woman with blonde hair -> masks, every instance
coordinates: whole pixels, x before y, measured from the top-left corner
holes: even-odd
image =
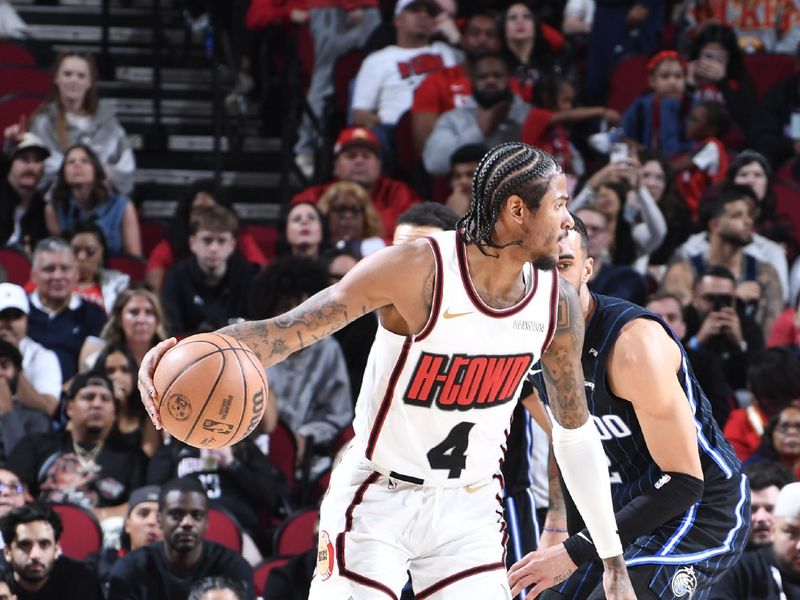
[[[81,351],[80,361],[81,371],[94,365],[100,351],[107,346],[122,346],[128,348],[139,365],[146,352],[152,347],[168,337],[168,327],[164,311],[158,296],[145,287],[131,287],[119,294],[112,308],[108,319],[95,344],[86,343]]]
[[[338,249],[346,249],[359,258],[363,257],[384,247],[385,243],[382,238],[384,234],[382,221],[365,189],[358,184],[350,182],[337,182],[328,187],[319,200],[317,206],[325,217],[331,241]]]
[[[135,159],[124,130],[108,104],[99,100],[97,93],[97,71],[94,59],[90,54],[73,52],[59,54],[53,72],[53,84],[48,98],[32,118],[30,130],[43,140],[50,152],[45,164],[43,183],[49,184],[54,181],[63,162],[65,150],[76,143],[82,143],[92,148],[104,166],[105,173],[113,188],[121,194],[129,194],[133,188],[134,182]]]

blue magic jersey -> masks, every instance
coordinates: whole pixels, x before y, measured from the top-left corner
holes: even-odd
[[[700,502],[651,533],[640,537],[626,548],[625,557],[629,567],[645,564],[671,566],[691,570],[695,587],[698,591],[718,578],[722,571],[737,558],[746,541],[749,525],[749,498],[747,482],[741,472],[741,463],[712,416],[711,406],[695,377],[682,346],[670,328],[660,318],[639,306],[625,300],[594,294],[595,309],[586,329],[582,358],[588,407],[601,437],[608,460],[614,509],[618,511],[633,499],[652,487],[662,474],[650,454],[632,404],[614,395],[608,388],[606,366],[609,355],[620,332],[627,323],[636,318],[652,319],[660,323],[681,348],[682,364],[677,376],[693,411],[704,478],[704,495]],[[568,597],[575,598],[585,597],[576,589],[592,579],[583,568],[561,586]],[[575,533],[585,527],[568,497],[569,533]],[[663,581],[653,583],[654,590],[667,592],[673,571],[668,569],[661,573]],[[546,400],[542,379],[535,382],[542,396]],[[602,576],[602,568],[595,568],[596,574]],[[574,576],[583,572],[582,579]]]

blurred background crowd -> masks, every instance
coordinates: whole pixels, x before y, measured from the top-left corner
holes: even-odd
[[[568,178],[571,210],[586,223],[594,266],[590,290],[634,301],[661,316],[682,340],[717,419],[754,481],[753,546],[771,544],[771,509],[780,488],[800,475],[800,3],[794,0],[239,0],[218,3],[207,0],[2,0],[0,4],[0,322],[0,512],[17,514],[2,531],[7,549],[26,522],[49,522],[69,557],[85,561],[67,566],[94,574],[76,598],[103,593],[120,596],[138,577],[134,560],[115,566],[131,550],[163,544],[158,566],[162,585],[147,598],[186,598],[191,586],[179,573],[222,575],[246,585],[229,585],[231,597],[304,598],[317,555],[313,520],[336,454],[352,437],[353,408],[377,321],[372,314],[270,369],[271,407],[254,435],[230,450],[199,451],[154,430],[142,410],[134,380],[143,354],[158,341],[281,314],[345,275],[364,255],[454,226],[470,204],[472,175],[486,149],[505,141],[523,141],[554,154]],[[195,562],[182,563],[180,525],[170,524],[171,501],[184,496],[198,503],[193,521]],[[32,596],[13,551],[5,552],[9,586],[25,599]],[[547,506],[545,475],[534,473],[539,506]],[[97,531],[95,543],[77,543],[70,533]],[[47,586],[73,572],[64,566],[48,573]]]

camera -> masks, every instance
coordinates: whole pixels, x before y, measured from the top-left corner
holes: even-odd
[[[729,294],[705,294],[704,299],[712,305],[712,311],[718,311],[726,307],[733,307],[734,303],[733,295]]]

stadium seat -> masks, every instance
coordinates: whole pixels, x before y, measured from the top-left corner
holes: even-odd
[[[59,542],[64,554],[68,557],[79,561],[85,559],[88,555],[101,549],[103,544],[103,533],[99,523],[91,511],[81,506],[65,503],[56,503],[50,505],[59,515],[62,521],[63,529]]]
[[[17,122],[22,115],[30,116],[41,104],[45,98],[45,94],[34,94],[26,93],[24,94],[12,94],[0,97],[0,142],[2,141],[5,128]],[[3,72],[0,68],[0,79]]]
[[[268,259],[274,258],[276,254],[275,247],[278,236],[278,231],[276,227],[263,225],[250,224],[243,227],[241,232],[250,234]]]
[[[327,469],[311,483],[308,501],[308,505],[319,505],[329,486],[332,472],[332,469]]]
[[[275,533],[273,543],[274,553],[280,556],[294,556],[313,548],[315,544],[314,532],[319,513],[318,509],[307,509],[288,516],[281,524]]]
[[[791,76],[795,73],[795,68],[796,60],[794,56],[789,54],[746,54],[744,57],[744,65],[756,89],[758,99],[760,99],[769,88],[776,83]]]
[[[293,489],[295,482],[295,467],[297,452],[297,443],[293,433],[290,429],[283,421],[279,420],[275,428],[269,435],[269,451],[268,458],[271,464],[284,474],[289,489]]]
[[[617,63],[613,70],[609,84],[609,94],[607,103],[608,107],[623,113],[634,100],[649,89],[647,70],[648,57],[644,55],[632,55],[621,60]]]
[[[241,529],[235,517],[223,508],[217,507],[210,507],[208,511],[208,527],[205,534],[204,539],[218,543],[227,547],[238,553],[241,553],[243,543]]]
[[[0,265],[5,270],[8,282],[23,286],[29,281],[31,269],[31,263],[27,255],[20,251],[9,247],[0,248]]]
[[[127,255],[110,256],[107,260],[108,268],[120,271],[129,275],[132,283],[139,283],[144,281],[144,276],[147,262],[142,258],[137,256]]]
[[[5,42],[0,42],[0,66],[35,66],[36,62],[34,56],[23,46],[15,43]]]
[[[139,221],[140,234],[142,243],[142,250],[143,256],[148,257],[157,244],[166,238],[166,230],[163,224],[159,221],[140,218]]]
[[[269,574],[274,569],[284,566],[288,561],[288,559],[284,557],[272,557],[264,560],[253,569],[253,578],[255,590],[257,596],[263,596],[264,591]]]
[[[334,440],[331,446],[331,454],[334,458],[338,452],[353,439],[355,435],[352,424],[341,430]]]
[[[33,67],[23,66],[13,66],[0,69],[0,98],[10,94],[24,93],[47,94],[51,86],[51,74],[46,70]]]
[[[772,186],[776,196],[776,213],[781,214],[786,216],[793,228],[796,239],[800,239],[800,186],[790,182],[777,182]]]
[[[348,113],[349,103],[349,95],[350,83],[357,75],[364,58],[364,53],[360,50],[351,50],[340,57],[335,64],[333,78],[335,102],[335,111],[342,115]]]

